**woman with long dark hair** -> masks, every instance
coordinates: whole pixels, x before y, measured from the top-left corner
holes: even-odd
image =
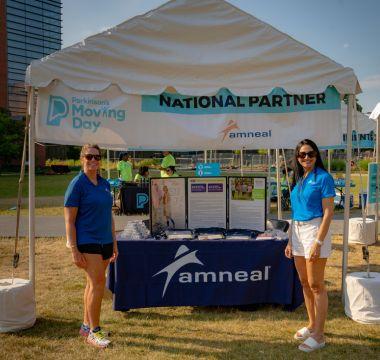
[[[325,347],[324,326],[327,315],[328,303],[327,292],[324,283],[324,272],[327,260],[331,252],[331,236],[329,232],[329,228],[333,215],[335,191],[333,178],[325,169],[317,146],[312,140],[306,139],[299,142],[295,150],[294,159],[294,170],[293,185],[291,193],[292,219],[291,234],[289,242],[285,250],[285,255],[289,258],[294,257],[295,264],[302,286],[309,322],[307,326],[297,331],[293,338],[304,341],[299,347],[300,351],[309,352]]]

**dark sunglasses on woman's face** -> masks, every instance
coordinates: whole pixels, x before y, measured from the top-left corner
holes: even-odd
[[[100,161],[101,159],[101,155],[85,154],[84,156],[86,160],[91,161],[89,160],[95,159],[96,161]]]
[[[315,158],[317,155],[316,151],[312,151],[308,152],[299,152],[298,157],[299,158],[304,159],[308,156],[310,158]]]

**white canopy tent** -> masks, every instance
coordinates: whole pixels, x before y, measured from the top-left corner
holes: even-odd
[[[146,149],[166,149],[177,150],[193,148],[198,150],[221,149],[293,148],[300,139],[307,137],[312,138],[320,145],[333,145],[339,139],[340,119],[340,105],[336,107],[335,88],[340,95],[349,94],[347,132],[351,133],[354,98],[361,90],[353,70],[342,66],[323,55],[223,0],[172,0],[160,7],[40,60],[32,62],[28,69],[26,78],[32,100],[38,88],[37,114],[31,101],[29,141],[29,203],[30,279],[34,284],[34,141],[79,145],[88,142],[96,142],[107,148],[127,147]],[[342,281],[345,276],[347,264],[349,201],[345,203],[345,215]],[[226,137],[236,128],[247,136]],[[351,137],[347,142],[347,164],[351,159]],[[89,125],[96,115],[99,123],[96,131]],[[347,166],[346,178],[350,184],[350,166]],[[294,104],[295,96],[303,94],[303,98]],[[351,189],[346,185],[346,197]],[[106,111],[98,116],[96,111]],[[159,98],[164,91],[166,97]],[[211,98],[217,94],[223,97]],[[165,109],[157,107],[161,103]]]

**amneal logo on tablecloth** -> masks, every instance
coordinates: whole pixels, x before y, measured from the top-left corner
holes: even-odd
[[[100,128],[103,121],[113,120],[116,121],[121,122],[126,120],[126,110],[118,108],[111,108],[109,100],[103,99],[96,99],[88,97],[76,97],[74,96],[69,99],[61,96],[56,96],[50,95],[49,98],[48,112],[46,120],[46,124],[50,126],[61,126],[62,121],[68,119],[72,120],[71,124],[74,129],[81,129],[88,130],[94,133]]]
[[[265,266],[264,271],[260,270],[244,271],[237,271],[233,272],[229,271],[220,271],[216,272],[212,271],[204,272],[183,272],[179,273],[178,282],[181,283],[207,283],[240,282],[269,280],[269,271],[272,266]],[[197,250],[187,253],[191,250],[187,246],[181,245],[177,251],[173,262],[152,276],[156,276],[162,273],[166,273],[167,275],[162,295],[164,298],[168,285],[173,277],[180,269],[189,264],[195,264],[204,265],[196,256]]]

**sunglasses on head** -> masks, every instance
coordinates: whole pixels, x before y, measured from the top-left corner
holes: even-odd
[[[310,158],[315,158],[317,156],[317,152],[315,151],[311,151],[307,152],[299,152],[298,156],[296,157],[303,159],[304,159],[308,156]]]
[[[100,161],[101,159],[101,155],[85,154],[84,157],[85,159],[91,161],[89,160],[95,159],[96,161]]]

